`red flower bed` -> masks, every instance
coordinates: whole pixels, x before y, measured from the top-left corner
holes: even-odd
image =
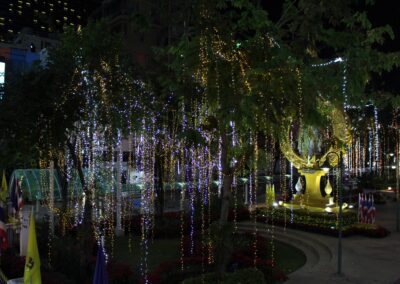
[[[184,271],[181,270],[181,260],[176,260],[164,262],[158,266],[148,275],[148,279],[149,283],[153,284],[172,283],[176,283],[175,281],[179,282],[186,278],[186,277],[194,272],[201,273],[202,263],[206,264],[206,259],[204,259],[200,256],[194,256],[190,257],[183,257],[184,268],[185,267]],[[140,283],[144,283],[143,279]]]
[[[259,235],[255,236],[252,234],[246,234],[244,235],[236,235],[235,237],[237,244],[228,265],[228,271],[231,272],[240,269],[254,266],[254,237],[256,237],[257,245],[257,251],[256,268],[262,271],[267,282],[277,281],[281,282],[287,280],[287,276],[277,267],[273,261],[267,258],[269,254],[267,248],[267,239]],[[195,236],[193,251],[193,256],[183,257],[184,271],[181,270],[181,259],[162,263],[151,272],[148,276],[148,281],[152,284],[179,283],[186,278],[209,271],[213,271],[213,265],[207,264],[208,256],[207,246],[202,248],[202,242]],[[190,254],[192,244],[189,237],[185,235],[183,246],[185,255]]]
[[[11,250],[8,250],[1,253],[1,265],[2,269],[5,274],[9,279],[22,277],[24,272],[25,261],[25,257],[15,256],[17,255],[13,254]]]
[[[132,277],[133,273],[129,264],[118,262],[110,262],[107,267],[108,275],[109,275],[109,279],[111,283],[129,283],[130,278]]]

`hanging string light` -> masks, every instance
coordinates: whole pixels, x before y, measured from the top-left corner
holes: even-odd
[[[180,192],[181,190],[180,205],[180,228],[181,232],[180,245],[180,253],[181,271],[185,270],[184,269],[184,256],[185,258],[184,243],[185,236],[184,227],[184,211],[185,193],[185,189],[182,185]]]
[[[211,231],[210,227],[211,223],[211,204],[212,200],[211,189],[213,167],[211,155],[211,139],[209,136],[207,140],[208,142],[208,147],[209,151],[207,153],[207,159],[208,169],[207,167],[208,175],[207,191],[208,195],[208,228],[209,226],[208,233],[208,237],[207,235],[208,241],[208,263],[209,265],[213,263],[214,262],[213,249],[213,244],[211,235]]]
[[[254,259],[253,263],[255,267],[257,264],[257,253],[258,255],[257,246],[257,210],[257,198],[258,178],[258,166],[257,168],[259,152],[258,147],[258,143],[257,134],[255,133],[253,138],[254,144],[254,163],[253,167],[254,171],[254,195],[253,193],[254,199],[254,208],[252,208],[254,212],[253,214],[254,222],[253,228],[254,240],[253,248],[254,250]]]
[[[222,153],[222,142],[221,137],[219,137],[218,144],[218,164],[217,162],[218,168],[218,195],[220,198],[221,194],[222,178],[222,163],[221,159]]]
[[[193,147],[191,147],[188,152],[188,159],[189,159],[187,167],[187,183],[189,187],[190,212],[190,230],[189,234],[190,240],[190,254],[193,255],[194,246],[194,242],[195,220],[194,221],[195,213],[195,200],[196,194],[194,182],[195,170],[195,162],[194,151]]]
[[[238,226],[237,225],[237,208],[238,204],[237,193],[237,179],[235,175],[233,176],[232,187],[234,201],[234,205],[233,212],[234,216],[233,220],[234,224],[234,233],[237,233]]]
[[[379,132],[379,127],[378,114],[378,110],[376,106],[374,106],[374,131],[373,129],[374,135],[374,144],[375,148],[374,150],[375,158],[375,170],[377,173],[380,172],[380,166],[379,168],[380,162],[380,151]]]

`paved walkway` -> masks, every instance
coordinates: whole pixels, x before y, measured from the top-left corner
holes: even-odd
[[[377,211],[376,222],[392,232],[388,237],[379,239],[357,236],[347,237],[342,239],[342,275],[338,277],[337,273],[338,238],[290,229],[285,230],[279,227],[275,227],[275,237],[281,241],[286,242],[300,249],[306,254],[307,262],[303,267],[289,275],[289,279],[286,283],[290,284],[294,283],[299,284],[318,283],[352,283],[367,284],[371,283],[388,284],[400,284],[400,233],[396,232],[396,206],[393,201],[389,201],[384,205],[377,205]],[[260,234],[269,235],[268,228],[263,224],[258,224]],[[244,230],[252,228],[253,224],[249,223],[240,223],[240,228]]]

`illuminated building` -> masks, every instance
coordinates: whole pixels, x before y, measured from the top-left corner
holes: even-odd
[[[67,26],[76,27],[85,24],[87,11],[90,11],[90,6],[93,1],[86,0],[0,0],[0,42],[8,42],[13,40],[23,28],[27,27],[31,28],[36,35],[43,36],[60,32]]]

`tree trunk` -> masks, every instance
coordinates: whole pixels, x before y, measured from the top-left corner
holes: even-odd
[[[62,208],[64,208],[66,209],[67,200],[68,196],[68,182],[66,178],[65,171],[65,169],[61,169],[59,163],[58,159],[54,159],[54,165],[55,169],[58,174],[59,179],[61,188],[60,187],[60,192],[62,200]]]
[[[69,148],[74,165],[78,172],[78,174],[82,187],[83,191],[85,195],[85,206],[84,223],[85,225],[89,225],[91,224],[92,214],[92,193],[89,189],[86,183],[83,171],[82,164],[79,158],[75,152],[75,148],[73,144],[69,141],[67,143],[68,148]]]
[[[82,168],[81,162],[75,152],[75,145],[73,145],[77,142],[74,142],[74,144],[68,140],[67,143],[67,147],[69,148],[71,156],[72,159],[75,167],[78,171],[79,178],[82,185],[82,188],[84,192],[87,191],[86,186],[85,180]]]
[[[81,254],[80,255],[80,282],[84,282],[87,281],[86,277],[88,277],[87,273],[89,265],[93,255],[93,248],[95,243],[92,225],[92,193],[86,184],[81,162],[78,156],[75,151],[75,145],[69,141],[67,141],[67,145],[70,151],[71,155],[74,165],[78,172],[79,177],[81,182],[83,191],[85,195],[85,201],[83,223],[79,228],[80,234],[83,238],[79,244]]]
[[[221,194],[221,201],[220,218],[218,222],[218,233],[220,237],[216,249],[216,274],[218,279],[222,279],[226,271],[226,267],[228,263],[233,248],[232,241],[232,229],[228,222],[229,209],[231,196],[231,189],[233,178],[233,171],[229,164],[228,151],[231,144],[225,130],[221,134],[221,162],[223,179],[222,183]]]

